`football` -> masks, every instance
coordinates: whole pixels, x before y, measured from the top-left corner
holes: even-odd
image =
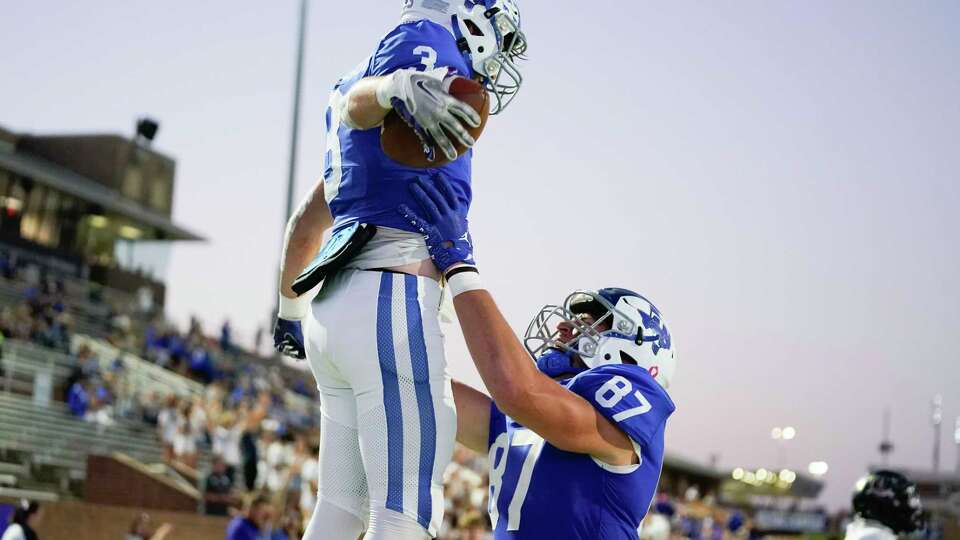
[[[431,168],[446,165],[449,161],[440,149],[436,149],[434,162],[428,161],[423,151],[421,141],[414,132],[395,111],[391,111],[384,120],[381,133],[381,146],[386,155],[395,161],[407,166],[421,168]],[[474,108],[480,116],[481,120],[480,126],[476,128],[465,126],[475,140],[479,140],[488,119],[490,108],[489,97],[482,85],[475,81],[464,77],[457,77],[451,80],[449,90],[450,94]],[[462,155],[466,148],[450,135],[459,156]]]

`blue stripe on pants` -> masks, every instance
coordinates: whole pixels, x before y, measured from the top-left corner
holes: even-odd
[[[431,392],[429,367],[418,295],[418,277],[410,275],[405,275],[405,295],[407,327],[413,378],[415,382],[416,396],[420,420],[420,449],[417,520],[423,527],[428,528],[432,517],[432,504],[431,489],[436,447],[436,423]]]
[[[377,347],[383,386],[383,396],[387,428],[387,490],[386,507],[399,512],[403,512],[403,424],[393,336],[392,313],[393,280],[394,273],[382,273],[379,293],[377,315]]]

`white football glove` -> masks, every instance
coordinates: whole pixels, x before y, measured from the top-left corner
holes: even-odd
[[[473,128],[480,127],[481,118],[472,107],[449,94],[448,90],[451,79],[449,69],[444,67],[422,72],[411,68],[396,71],[386,77],[377,90],[377,98],[380,105],[385,108],[393,108],[417,134],[424,146],[424,151],[430,161],[435,160],[434,145],[438,146],[449,160],[455,160],[458,155],[446,132],[451,133],[460,143],[469,148],[475,144],[475,140],[465,128],[464,124]]]

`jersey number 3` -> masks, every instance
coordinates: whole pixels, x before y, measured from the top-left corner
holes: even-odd
[[[618,422],[628,418],[644,414],[652,410],[652,406],[649,401],[639,390],[634,392],[632,383],[627,379],[621,376],[617,375],[611,378],[598,389],[595,394],[595,398],[596,402],[605,408],[611,408],[619,404],[622,399],[633,392],[633,394],[640,404],[639,406],[623,410],[613,415],[612,419]]]
[[[424,70],[427,71],[434,69],[437,61],[437,52],[433,47],[427,46],[418,46],[413,50],[413,54],[421,57],[421,65],[424,66]]]

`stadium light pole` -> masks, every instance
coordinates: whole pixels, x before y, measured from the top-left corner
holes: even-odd
[[[298,33],[293,100],[291,133],[290,142],[285,211],[281,228],[281,252],[287,224],[293,212],[293,200],[294,194],[298,152],[300,115],[305,44],[305,31],[308,8],[308,0],[301,0],[299,10]],[[274,317],[278,311],[278,306],[275,302],[272,312],[268,315],[267,332],[271,331]],[[280,267],[277,266],[276,279],[273,285],[275,288],[279,284],[281,276]]]
[[[934,473],[938,473],[940,466],[940,447],[941,435],[942,413],[942,406],[943,400],[942,395],[937,394],[932,401],[932,413],[931,417],[934,434],[933,461],[932,466]]]
[[[299,14],[299,26],[293,104],[293,112],[289,158],[286,209],[284,220],[284,229],[292,213],[298,149],[300,112],[305,38],[305,30],[308,7],[308,0],[301,0]]]
[[[957,448],[957,458],[956,471],[957,475],[960,475],[960,415],[956,419],[955,424],[954,441]]]

